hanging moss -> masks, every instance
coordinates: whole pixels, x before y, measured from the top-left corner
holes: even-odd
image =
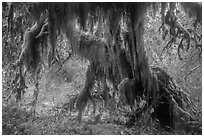
[[[41,47],[40,46],[43,41],[42,42],[42,38],[46,38],[46,36],[48,34],[43,32],[47,30],[45,28],[46,24],[44,21],[45,21],[45,17],[43,13],[40,18],[39,22],[35,23],[32,27],[27,29],[24,35],[23,48],[19,58],[17,61],[17,65],[23,66],[24,65],[26,69],[26,71],[31,72],[29,73],[33,73],[36,71],[40,61],[41,55],[40,57],[41,49],[40,51]]]
[[[93,83],[95,79],[95,74],[111,75],[109,73],[120,71],[118,74],[123,75],[129,78],[128,83],[133,86],[125,86],[128,91],[135,88],[136,85],[140,90],[139,96],[142,97],[148,101],[149,107],[153,107],[158,118],[159,118],[161,124],[165,126],[170,126],[176,129],[175,125],[179,124],[182,125],[189,121],[190,117],[189,113],[185,109],[183,103],[189,103],[183,93],[181,92],[172,79],[165,71],[158,67],[150,68],[144,49],[143,30],[143,21],[146,10],[153,3],[68,3],[70,4],[62,3],[39,3],[35,6],[43,8],[40,11],[36,10],[36,18],[39,19],[36,24],[25,32],[25,34],[22,53],[18,62],[26,66],[27,71],[32,72],[36,71],[40,61],[40,33],[44,24],[44,19],[41,20],[41,12],[48,12],[48,24],[51,49],[49,55],[49,62],[53,61],[55,55],[56,41],[56,35],[61,32],[65,33],[70,38],[72,47],[74,49],[75,53],[90,61],[93,66],[93,75],[89,68],[87,73],[85,86],[78,101],[78,108],[81,109],[86,106],[87,100],[92,97],[89,93],[90,87],[93,87]],[[107,22],[107,26],[110,36],[108,34],[107,42],[93,35],[83,33],[79,27],[86,28],[86,24],[90,18],[97,20],[99,19],[98,14],[100,14],[100,17]],[[126,24],[128,33],[124,41],[125,43],[125,47],[129,50],[121,50],[120,43],[118,37],[120,34],[120,22],[122,17],[126,18],[124,22]],[[184,34],[185,30],[176,23],[173,15],[167,14],[165,19],[164,12],[166,4],[162,3],[161,5],[163,22],[164,21],[171,26],[173,22]],[[200,11],[194,10],[193,13],[196,13],[198,19],[201,23],[201,16]],[[188,10],[199,5],[189,6],[184,5]],[[175,35],[175,25],[171,29],[171,34]],[[130,97],[133,94],[126,92],[126,96]],[[136,81],[137,84],[131,84],[131,80]],[[9,29],[12,31],[12,24]],[[12,19],[12,12],[11,15],[9,19]],[[133,101],[128,103],[132,105]],[[80,30],[76,30],[78,26]],[[166,112],[162,112],[164,108]],[[114,68],[114,71],[109,71]],[[13,12],[12,8],[10,11]],[[76,20],[77,17],[78,23]]]

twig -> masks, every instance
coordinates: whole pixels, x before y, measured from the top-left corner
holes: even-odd
[[[200,65],[190,70],[190,72],[184,76],[185,81],[189,75],[198,68],[200,67]]]
[[[61,70],[63,65],[72,55],[73,54],[69,54],[69,56],[64,60],[60,66],[60,68],[56,71],[54,72],[57,73]]]
[[[45,30],[49,28],[45,28],[48,27],[48,22],[46,22],[42,27],[40,32],[36,37],[36,38],[43,37],[41,36],[49,34],[49,32]]]
[[[5,100],[6,101],[8,101],[13,93],[14,93],[16,89],[13,89],[9,94]]]

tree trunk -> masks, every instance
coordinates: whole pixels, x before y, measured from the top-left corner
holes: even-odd
[[[147,112],[148,109],[154,108],[150,115],[154,114],[157,119],[159,119],[160,123],[163,127],[169,127],[176,130],[180,129],[185,130],[184,127],[189,128],[189,124],[188,123],[192,117],[186,110],[184,106],[184,102],[187,104],[190,102],[183,101],[188,97],[181,96],[182,91],[178,88],[171,78],[167,73],[167,72],[159,68],[150,68],[148,60],[146,53],[144,49],[143,30],[143,20],[141,16],[137,16],[133,14],[130,17],[130,26],[129,26],[131,34],[131,49],[129,49],[133,51],[133,57],[134,65],[132,69],[134,70],[134,79],[136,80],[137,86],[133,86],[135,91],[135,95],[140,97],[148,102],[148,106],[143,111]],[[182,124],[182,128],[180,127]]]
[[[131,31],[131,37],[132,45],[134,66],[133,71],[134,69],[134,76],[137,81],[142,85],[140,86],[144,88],[144,92],[147,98],[149,98],[149,94],[151,89],[151,71],[149,65],[148,58],[147,60],[146,54],[144,48],[143,31],[143,22],[141,19],[137,19],[137,22],[134,20],[134,16],[131,16],[133,19],[131,19],[131,27],[130,25]]]

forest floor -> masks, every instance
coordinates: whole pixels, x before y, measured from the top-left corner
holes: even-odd
[[[34,87],[31,83],[27,82],[28,88],[24,94],[24,98],[21,102],[21,107],[16,107],[15,102],[3,102],[2,115],[2,134],[16,134],[39,135],[59,135],[63,134],[70,135],[76,134],[74,135],[117,135],[144,134],[148,135],[153,134],[172,134],[174,133],[166,132],[157,126],[150,123],[143,124],[138,122],[133,127],[129,128],[124,124],[126,120],[125,114],[114,115],[110,117],[108,111],[103,112],[99,121],[94,122],[94,118],[91,113],[92,107],[86,109],[82,119],[82,123],[80,125],[76,119],[77,115],[77,111],[72,111],[71,113],[67,110],[63,109],[63,105],[69,102],[70,97],[77,94],[82,90],[85,80],[85,74],[88,66],[88,62],[81,60],[76,57],[71,58],[73,59],[68,60],[66,64],[59,72],[55,73],[58,68],[49,72],[45,72],[41,73],[40,86],[40,91],[36,109],[36,115],[34,116],[30,114],[31,108],[31,102],[33,98],[33,93]]]

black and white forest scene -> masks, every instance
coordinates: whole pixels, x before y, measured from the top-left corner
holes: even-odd
[[[202,2],[136,2],[2,2],[2,99],[2,135],[8,135],[202,135]]]

